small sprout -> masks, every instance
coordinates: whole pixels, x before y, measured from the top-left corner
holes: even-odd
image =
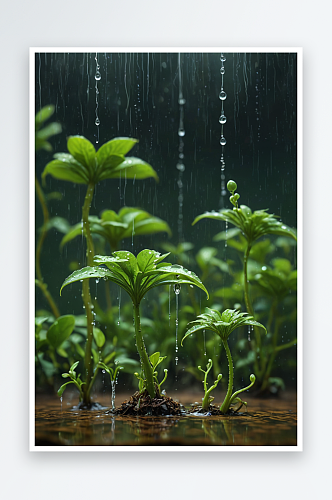
[[[212,330],[220,337],[225,350],[229,366],[229,377],[227,393],[220,408],[220,412],[224,414],[228,413],[231,405],[240,393],[251,388],[256,379],[254,374],[250,374],[250,385],[244,388],[239,390],[232,394],[233,387],[234,371],[233,362],[230,349],[228,343],[228,337],[234,330],[241,326],[255,326],[261,328],[266,332],[266,328],[246,313],[242,313],[236,310],[227,309],[222,313],[216,310],[206,308],[204,313],[198,316],[196,320],[192,322],[193,326],[186,332],[182,340],[181,345],[183,345],[183,341],[192,333],[202,330]],[[210,402],[209,395],[212,389],[216,387],[221,377],[216,380],[213,387],[207,390],[206,377],[212,366],[212,362],[210,359],[205,372],[202,368],[198,367],[205,375],[203,383],[205,394],[202,407],[208,408]]]
[[[222,374],[218,374],[218,376],[213,385],[209,388],[208,387],[207,380],[207,376],[213,365],[212,361],[213,360],[209,359],[206,367],[206,371],[201,368],[201,366],[197,366],[199,370],[204,373],[203,385],[204,387],[204,398],[202,398],[202,409],[206,411],[208,411],[210,404],[213,400],[214,398],[210,396],[212,390],[216,388],[218,384],[222,377]]]
[[[227,188],[229,192],[230,192],[232,193],[233,195],[237,188],[237,185],[235,181],[231,180],[229,180],[227,184]]]

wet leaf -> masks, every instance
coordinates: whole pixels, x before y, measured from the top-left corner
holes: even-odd
[[[66,315],[58,318],[51,326],[47,332],[47,338],[50,344],[55,348],[59,348],[64,341],[69,337],[73,330],[75,326],[75,317],[72,315]]]
[[[198,318],[189,324],[195,325],[189,329],[182,340],[181,345],[185,338],[192,333],[202,329],[211,330],[216,333],[222,340],[226,340],[234,330],[241,326],[256,326],[264,329],[266,334],[266,328],[260,323],[254,320],[253,317],[234,309],[225,309],[222,314],[218,311],[209,308],[205,308],[205,312],[197,317]]]
[[[207,218],[226,221],[232,224],[241,231],[246,238],[249,244],[252,245],[254,241],[263,236],[269,234],[275,234],[281,236],[287,236],[296,240],[296,232],[292,229],[276,219],[276,217],[272,214],[268,214],[266,210],[259,210],[252,213],[251,209],[245,205],[241,205],[240,208],[226,209],[221,210],[218,212],[206,212],[196,217],[193,223],[193,225],[202,219]]]
[[[79,163],[88,167],[89,172],[93,174],[96,166],[96,162],[95,158],[97,154],[93,145],[89,140],[82,136],[69,136],[67,143],[67,147],[69,152]]]
[[[55,109],[55,105],[46,105],[36,114],[35,119],[35,124],[37,130],[45,121],[47,121],[53,114]]]
[[[93,327],[93,333],[94,339],[98,348],[102,348],[105,343],[105,336],[103,332],[98,328],[97,327]]]
[[[104,161],[111,155],[124,156],[129,152],[138,141],[137,139],[127,138],[115,138],[102,145],[99,149],[97,153],[97,158],[99,165],[103,165]]]
[[[129,139],[121,138],[110,141],[101,147],[97,153],[93,145],[89,140],[82,136],[70,136],[67,142],[67,146],[69,153],[57,153],[52,161],[47,164],[42,175],[43,180],[47,174],[51,174],[55,178],[76,183],[95,184],[105,179],[122,177],[141,179],[153,177],[158,181],[158,176],[154,170],[149,164],[138,158],[133,157],[127,158],[121,152],[128,152],[137,141],[134,139]]]
[[[100,267],[92,267],[88,266],[86,267],[75,271],[69,276],[66,279],[63,283],[60,290],[60,294],[61,296],[62,289],[69,284],[85,279],[98,278],[96,279],[105,278],[109,275],[109,271]]]

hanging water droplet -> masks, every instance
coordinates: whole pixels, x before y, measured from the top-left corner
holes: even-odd
[[[178,102],[180,106],[181,105],[184,105],[186,102],[187,101],[183,98],[179,98]]]
[[[220,143],[223,147],[224,146],[226,145],[226,140],[224,136],[221,136]]]
[[[222,75],[225,74],[225,69],[223,65],[220,69],[220,72]]]
[[[179,162],[180,163],[177,163],[176,167],[179,171],[183,172],[185,170],[185,166],[184,164]]]
[[[185,135],[185,130],[183,128],[179,128],[178,131],[179,138],[180,137],[184,137]]]
[[[219,119],[219,123],[224,124],[226,123],[227,119],[225,115],[224,114],[220,116]]]
[[[98,117],[97,117],[95,121],[95,125],[99,126],[100,125],[100,121]]]
[[[221,62],[225,62],[226,61],[226,57],[222,54],[221,53],[220,60]]]
[[[99,81],[100,79],[101,81],[101,75],[98,69],[95,74],[95,80]]]
[[[178,295],[180,294],[181,286],[180,284],[176,283],[173,288],[175,294]]]
[[[219,95],[219,99],[221,100],[225,100],[227,97],[227,96],[226,92],[222,90]]]

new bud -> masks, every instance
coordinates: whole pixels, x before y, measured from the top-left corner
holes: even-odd
[[[227,187],[228,191],[232,193],[232,194],[236,191],[237,187],[237,185],[235,181],[231,180],[229,182],[228,180]]]

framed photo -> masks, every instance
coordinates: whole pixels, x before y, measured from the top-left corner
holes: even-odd
[[[302,444],[302,306],[302,50],[298,48],[30,48],[30,344],[30,451],[301,451]]]

